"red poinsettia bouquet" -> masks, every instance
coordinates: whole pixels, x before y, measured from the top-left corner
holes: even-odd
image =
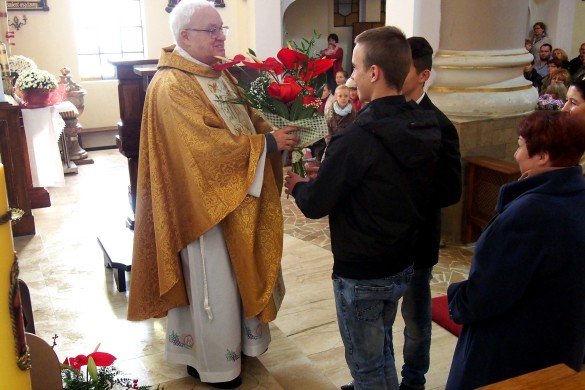
[[[242,98],[226,98],[226,102],[245,104],[256,108],[273,127],[298,126],[300,130],[296,132],[300,138],[299,147],[292,152],[292,165],[294,171],[304,176],[303,157],[301,150],[324,137],[327,133],[327,126],[323,113],[318,110],[322,100],[315,96],[315,90],[325,81],[325,72],[333,66],[334,60],[322,58],[312,58],[310,54],[315,44],[315,40],[319,36],[315,36],[310,40],[304,39],[301,45],[291,42],[288,48],[282,48],[277,54],[276,58],[270,57],[263,61],[258,59],[254,51],[250,49],[247,56],[239,54],[232,59],[221,59],[225,62],[213,66],[220,71],[240,64],[257,71],[257,75],[251,83],[237,82],[242,92]]]
[[[80,389],[102,390],[117,389],[121,390],[126,389],[150,389],[150,386],[138,386],[138,379],[131,379],[122,376],[122,372],[112,365],[117,358],[108,353],[95,351],[87,355],[78,355],[75,357],[69,357],[65,359],[61,366],[61,371],[64,388],[72,390]],[[83,374],[82,367],[87,366],[86,372]]]

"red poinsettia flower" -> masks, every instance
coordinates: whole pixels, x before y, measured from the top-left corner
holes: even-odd
[[[277,57],[284,66],[284,67],[288,69],[292,69],[296,70],[309,61],[308,57],[304,54],[294,50],[286,48],[283,48],[278,52]]]
[[[284,103],[290,102],[296,99],[301,92],[303,88],[297,83],[294,77],[290,76],[285,76],[282,83],[273,82],[268,86],[267,91],[270,96],[274,98],[278,99]]]
[[[73,358],[66,358],[63,364],[68,365],[78,370],[82,367],[88,364],[88,361],[90,357],[94,360],[96,366],[110,366],[117,359],[113,355],[103,352],[94,352],[88,355],[78,355]]]
[[[319,59],[313,60],[308,61],[306,68],[303,69],[299,75],[299,76],[303,81],[308,82],[314,77],[319,75],[325,72],[334,65],[335,59]]]
[[[260,71],[268,71],[272,72],[277,75],[283,74],[284,70],[283,64],[274,58],[270,57],[263,62],[256,62],[242,61],[243,64],[251,68],[256,69]]]
[[[212,66],[212,69],[217,70],[224,70],[229,68],[243,61],[245,58],[242,54],[238,54],[230,61],[223,63],[218,63]]]

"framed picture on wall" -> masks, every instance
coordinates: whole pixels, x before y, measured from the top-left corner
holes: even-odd
[[[49,6],[48,8],[47,0],[29,0],[25,1],[7,1],[7,10],[10,11],[49,11]]]

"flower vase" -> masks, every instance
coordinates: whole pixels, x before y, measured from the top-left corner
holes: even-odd
[[[51,96],[51,90],[45,89],[30,90],[32,91],[23,92],[22,96],[21,105],[25,108],[33,109],[34,108],[40,108],[50,106]]]

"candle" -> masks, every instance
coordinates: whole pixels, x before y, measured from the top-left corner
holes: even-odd
[[[5,42],[8,47],[8,55],[10,55],[10,47],[11,43],[10,40],[11,34],[9,34],[9,29],[7,9],[7,0],[0,0],[0,41]]]
[[[15,257],[10,220],[8,222],[0,225],[0,340],[4,340],[0,353],[0,389],[18,389],[31,390],[30,370],[22,370],[18,367],[15,349],[16,340],[12,329],[12,322],[10,312],[13,308],[13,302],[9,302],[9,297],[11,285],[11,271]],[[4,167],[0,163],[0,216],[5,215],[9,209],[8,204]]]

